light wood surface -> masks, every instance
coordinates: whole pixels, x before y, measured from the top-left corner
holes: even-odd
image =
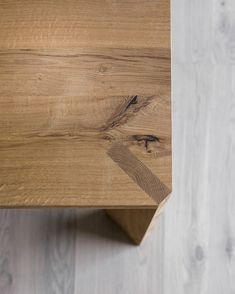
[[[39,2],[35,0],[10,1],[2,0],[0,8],[0,25],[1,29],[0,34],[0,49],[7,49],[12,48],[17,49],[33,48],[40,49],[47,48],[59,49],[57,48],[110,47],[114,48],[139,47],[154,48],[159,47],[169,49],[170,41],[168,34],[170,25],[169,20],[169,1],[164,0],[152,1],[145,0],[127,1],[122,0],[118,1],[113,0],[109,1],[101,0],[48,0],[43,0]]]
[[[215,1],[211,0],[172,0],[173,70],[173,193],[147,240],[139,248],[128,245],[124,236],[116,230],[102,212],[93,212],[86,210],[51,209],[47,210],[0,210],[0,294],[78,294],[118,294],[122,293],[135,294],[222,294],[232,294],[235,290],[235,224],[234,220],[235,202],[234,194],[235,188],[235,133],[235,94],[234,42],[235,4],[234,0]]]
[[[170,5],[168,0],[127,2],[123,1],[51,1],[0,1],[0,170],[0,207],[23,207],[54,206],[156,208],[161,201],[162,195],[167,196],[171,189],[171,104]],[[115,159],[121,156],[125,166]],[[160,193],[164,186],[167,193]],[[115,156],[111,151],[118,149]]]

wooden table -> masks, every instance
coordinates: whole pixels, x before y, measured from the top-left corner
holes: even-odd
[[[137,244],[142,240],[150,224],[171,192],[171,101],[170,96],[171,76],[170,53],[170,0],[141,1],[64,0],[34,1],[23,0],[21,1],[0,1],[0,207],[97,207],[106,208],[108,213],[128,234]]]

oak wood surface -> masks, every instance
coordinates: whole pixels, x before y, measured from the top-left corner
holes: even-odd
[[[169,1],[136,1],[132,2],[116,1],[54,1],[0,1],[0,201],[0,206],[15,206],[19,207],[36,206],[153,207],[157,207],[162,183],[170,193],[171,186],[171,114],[170,85],[171,81]],[[109,153],[113,146],[121,146],[132,155],[125,159],[128,166],[129,158],[136,158],[130,172],[121,168]]]
[[[130,47],[134,48],[138,47],[145,48],[159,47],[169,49],[170,45],[169,31],[170,27],[170,17],[169,0],[150,1],[146,0],[128,1],[123,0],[119,1],[91,0],[48,0],[43,0],[39,2],[36,0],[10,1],[2,0],[0,7],[0,49],[7,49],[12,48],[23,49],[34,48],[38,49],[51,48],[56,49],[60,48],[101,47],[122,48]]]
[[[235,290],[235,224],[234,220],[235,202],[234,192],[235,188],[235,66],[234,28],[235,18],[235,0],[218,1],[212,0],[172,0],[173,56],[173,143],[173,193],[156,225],[146,241],[141,246],[135,247],[125,243],[126,239],[105,216],[102,211],[92,213],[85,209],[54,209],[0,210],[0,294],[73,294],[77,293],[96,294],[141,294],[145,293],[152,294],[232,294]],[[72,226],[70,218],[73,213],[78,224]]]

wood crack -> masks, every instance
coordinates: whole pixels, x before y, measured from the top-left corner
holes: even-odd
[[[148,106],[155,97],[156,96],[150,96],[143,98],[137,95],[134,95],[127,99],[126,100],[122,105],[117,108],[115,112],[107,121],[104,126],[101,127],[100,131],[109,131],[114,129],[126,123],[131,119],[142,109]]]

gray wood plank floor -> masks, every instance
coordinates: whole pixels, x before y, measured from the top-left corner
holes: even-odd
[[[63,293],[102,294],[118,293],[133,294],[173,294],[235,294],[235,108],[235,0],[172,0],[173,88],[173,141],[174,157],[173,168],[174,172],[173,195],[167,205],[164,213],[159,219],[150,236],[141,247],[131,246],[121,231],[117,230],[101,211],[93,210],[59,209],[35,210],[0,210],[0,294],[9,294]]]

